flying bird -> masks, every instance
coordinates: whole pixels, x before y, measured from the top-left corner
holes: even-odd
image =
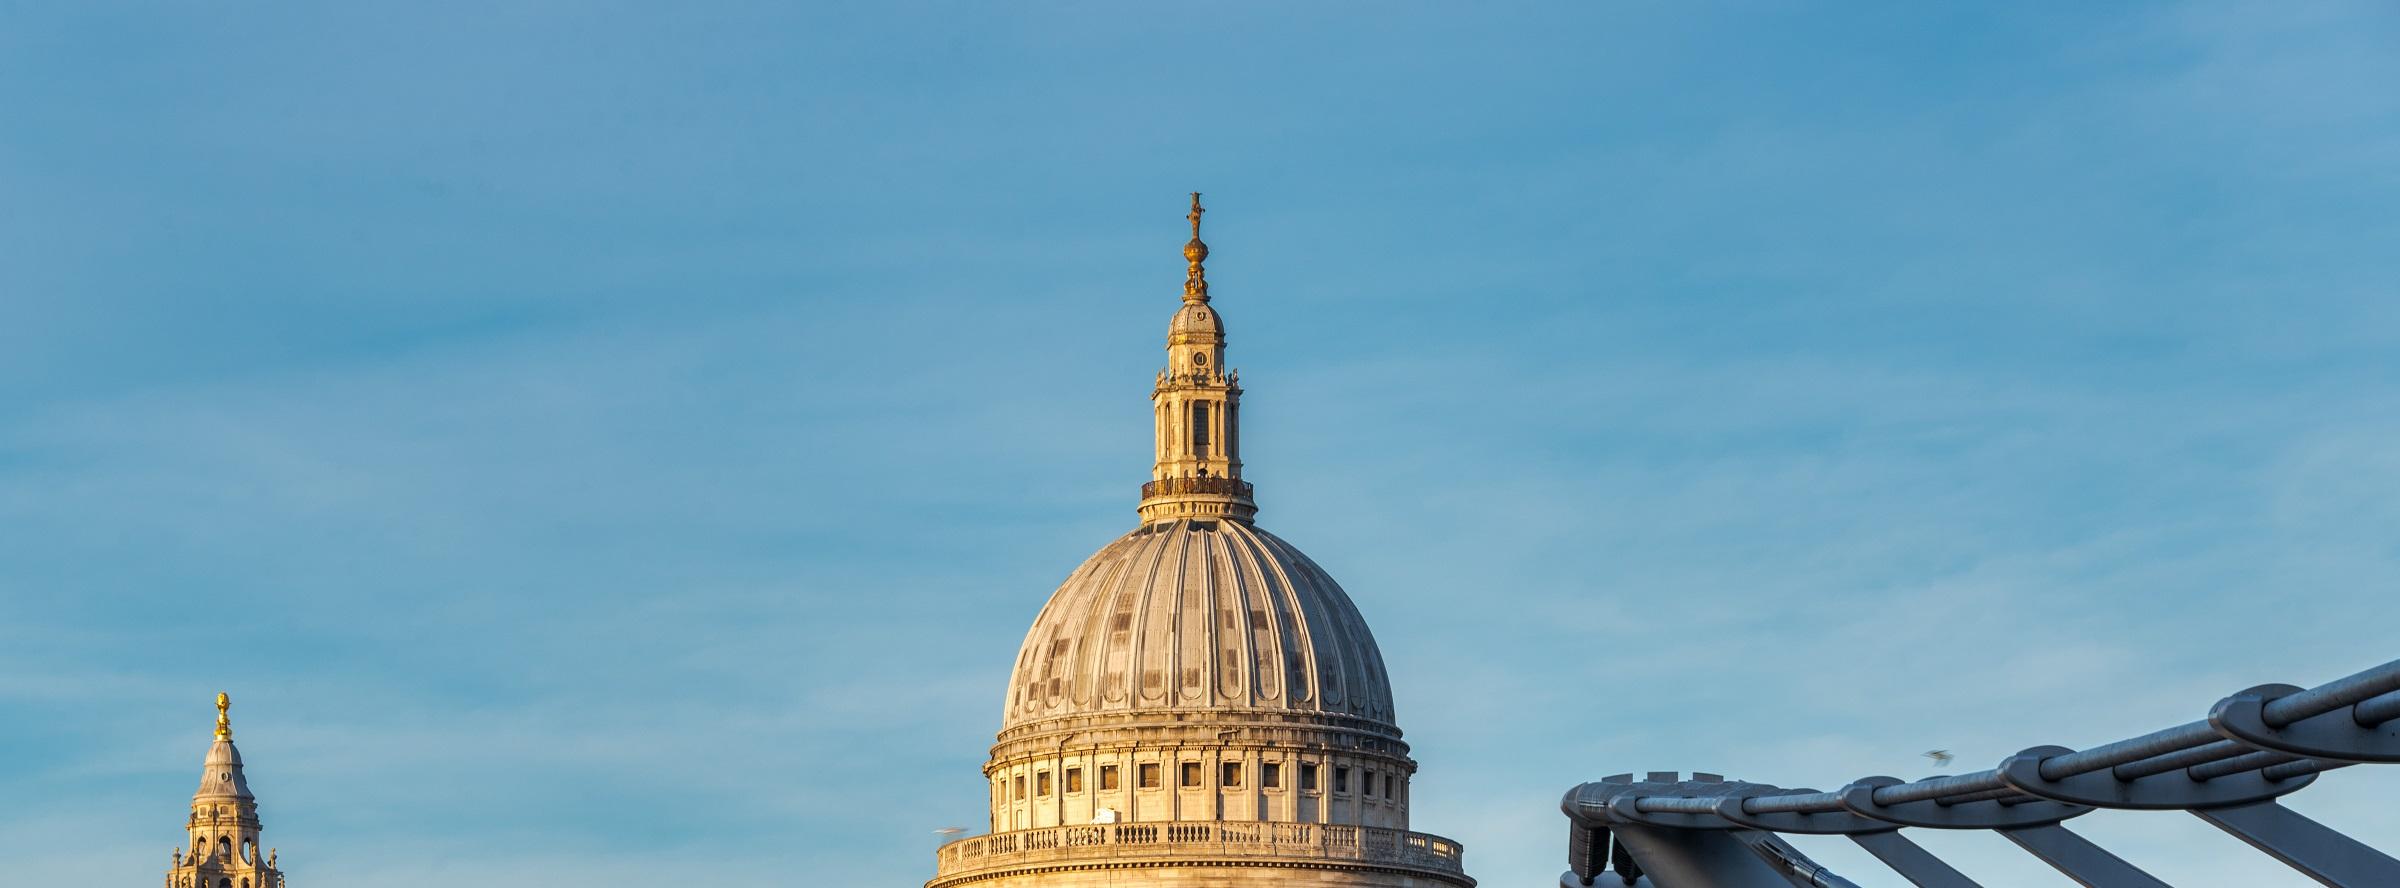
[[[963,833],[967,830],[961,827],[945,827],[933,830],[932,833],[945,837],[954,837]]]
[[[1922,753],[1923,756],[1933,760],[1935,767],[1945,767],[1955,758],[1947,749],[1936,749]]]

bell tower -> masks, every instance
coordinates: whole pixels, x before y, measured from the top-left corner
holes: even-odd
[[[188,846],[173,850],[165,888],[286,888],[274,850],[260,851],[261,828],[256,801],[247,784],[243,763],[232,737],[229,715],[230,697],[222,692],[215,698],[218,711],[215,738],[205,760],[201,783],[192,800],[191,813],[187,821]]]
[[[1224,367],[1225,341],[1223,322],[1211,304],[1204,265],[1209,252],[1199,233],[1204,209],[1195,191],[1188,216],[1193,234],[1183,251],[1188,266],[1181,304],[1171,322],[1167,343],[1168,363],[1156,379],[1152,396],[1154,408],[1154,479],[1143,485],[1140,515],[1145,524],[1189,518],[1249,520],[1256,514],[1251,485],[1241,480],[1238,374]]]

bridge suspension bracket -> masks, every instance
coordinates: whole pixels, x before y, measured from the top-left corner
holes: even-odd
[[[2400,762],[2400,719],[2386,720],[2372,726],[2360,724],[2360,706],[2345,706],[2275,727],[2266,718],[2265,709],[2275,701],[2304,690],[2288,684],[2269,684],[2251,688],[2220,700],[2210,711],[2207,722],[2219,733],[2245,744],[2292,755],[2341,762],[2374,763]]]
[[[2223,807],[2277,797],[2304,788],[2316,779],[2314,771],[2278,780],[2268,778],[2263,769],[2233,773],[2206,780],[2193,779],[2185,768],[2129,780],[2120,780],[2110,767],[2049,781],[2039,774],[2042,760],[2075,752],[2055,745],[2029,748],[2003,761],[1998,770],[1999,777],[2012,788],[2031,796],[2058,802],[2110,809],[2165,810]]]
[[[2094,811],[2088,806],[2045,800],[2027,801],[2008,806],[1991,799],[1943,804],[1933,798],[1890,805],[1878,804],[1872,799],[1876,789],[1906,783],[1898,778],[1879,776],[1865,778],[1847,786],[1838,792],[1842,806],[1853,813],[1869,818],[1902,825],[1944,829],[2006,829],[2053,824]]]
[[[1892,831],[1899,829],[1899,824],[1868,818],[1846,810],[1822,812],[1781,812],[1755,813],[1743,811],[1746,797],[1720,799],[1714,810],[1716,816],[1743,827],[1787,834],[1844,835]],[[1791,794],[1815,794],[1817,789],[1793,789],[1782,791]]]

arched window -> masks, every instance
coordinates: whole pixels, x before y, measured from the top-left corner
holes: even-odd
[[[232,844],[229,837],[221,836],[217,839],[218,849],[218,855],[224,857],[230,857],[232,853]]]

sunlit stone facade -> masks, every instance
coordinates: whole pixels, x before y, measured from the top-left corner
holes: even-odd
[[[1068,577],[1037,617],[1014,666],[1000,732],[986,768],[991,833],[945,844],[928,888],[1138,885],[1281,886],[1470,886],[1456,842],[1410,830],[1412,759],[1395,720],[1390,687],[1375,640],[1349,597],[1325,571],[1289,543],[1255,526],[1251,486],[1241,479],[1239,376],[1226,368],[1224,325],[1208,297],[1198,195],[1194,195],[1183,302],[1170,323],[1167,366],[1154,385],[1154,478],[1143,486],[1139,527],[1105,546]]]

